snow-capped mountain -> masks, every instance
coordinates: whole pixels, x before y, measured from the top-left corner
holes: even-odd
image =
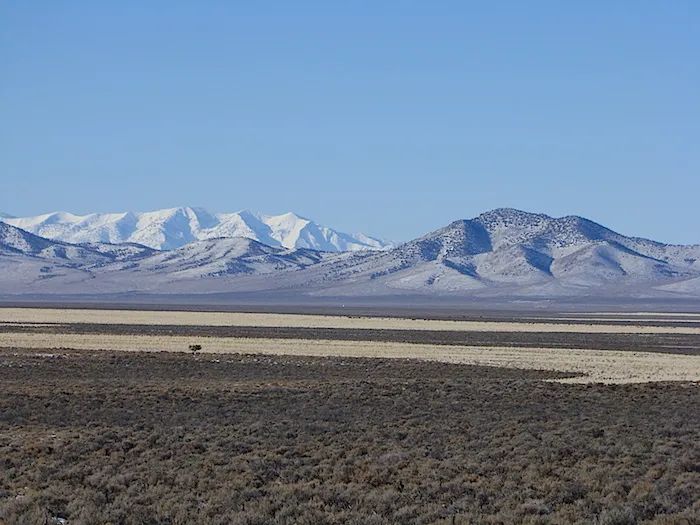
[[[7,255],[22,255],[36,257],[48,260],[55,260],[65,262],[71,262],[81,265],[94,263],[109,260],[105,256],[91,249],[76,245],[48,240],[7,224],[0,223],[0,254]]]
[[[81,216],[63,212],[57,212],[31,217],[0,217],[2,221],[46,238],[73,243],[93,243],[98,242],[117,243],[132,242],[160,250],[172,250],[197,240],[220,238],[246,237],[274,247],[310,249],[335,252],[339,251],[378,250],[390,248],[391,243],[362,234],[352,235],[339,232],[292,213],[277,215],[265,215],[246,210],[234,213],[221,213],[213,214],[201,208],[182,207],[141,213],[132,212],[92,214]]]
[[[46,239],[11,225],[0,222],[0,290],[13,293],[21,293],[35,288],[41,292],[46,288],[45,283],[55,279],[59,288],[80,292],[81,283],[87,279],[95,279],[95,272],[109,264],[120,262],[134,261],[154,255],[158,251],[136,244],[124,244],[116,245],[101,243],[79,245]]]
[[[120,261],[103,270],[114,273],[126,270],[133,273],[149,275],[149,278],[156,275],[166,275],[170,281],[186,278],[218,277],[226,275],[267,274],[290,270],[297,270],[317,264],[330,253],[304,249],[291,249],[272,247],[251,239],[239,237],[212,239],[194,242],[175,250],[158,252],[150,257],[143,258],[136,262],[130,261]]]
[[[77,245],[44,239],[10,225],[0,223],[0,293],[45,293],[88,294],[138,292],[168,293],[183,290],[199,292],[216,292],[221,287],[243,278],[260,278],[269,283],[279,282],[285,273],[310,267],[338,254],[307,249],[291,249],[272,247],[247,238],[223,238],[195,241],[175,250],[160,251],[136,244],[123,244],[89,243]]]
[[[573,216],[558,218],[501,208],[470,219],[456,221],[447,226],[389,250],[334,253],[309,249],[271,246],[248,237],[227,237],[198,240],[168,251],[159,251],[136,244],[117,245],[94,243],[78,245],[45,239],[5,224],[0,224],[0,293],[112,293],[135,292],[165,294],[231,292],[274,292],[301,297],[311,295],[364,297],[407,294],[507,298],[521,296],[548,298],[568,296],[700,298],[700,246],[669,245],[622,235],[589,220]]]
[[[385,252],[370,253],[330,262],[339,291],[355,292],[363,290],[434,292],[461,292],[515,290],[550,290],[555,287],[566,293],[601,287],[618,286],[635,287],[682,281],[700,275],[700,245],[688,246],[668,245],[643,239],[626,237],[584,218],[572,216],[557,218],[510,209],[499,209],[482,214],[473,219],[456,221],[446,227]]]
[[[76,266],[89,267],[90,265],[121,261],[132,261],[151,256],[159,252],[153,249],[133,243],[114,244],[98,243],[73,244],[44,238],[8,224],[0,222],[0,255],[24,255],[49,260],[57,260],[71,263]]]

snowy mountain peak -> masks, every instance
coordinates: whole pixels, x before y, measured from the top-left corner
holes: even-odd
[[[483,225],[489,232],[494,232],[507,230],[512,231],[537,231],[545,228],[550,225],[556,220],[545,214],[540,214],[525,212],[520,210],[509,208],[502,208],[479,214],[481,215],[471,220]]]
[[[427,293],[542,294],[575,294],[587,290],[596,290],[600,293],[619,293],[607,288],[614,285],[618,289],[644,289],[666,283],[681,283],[700,275],[700,246],[675,246],[624,236],[584,218],[573,216],[558,218],[511,209],[497,209],[470,219],[457,220],[442,228],[388,251],[331,260],[323,263],[324,274],[339,275],[336,292],[362,294],[364,290],[375,290],[379,293],[396,293],[400,291]],[[692,286],[679,285],[674,290],[693,290]]]
[[[362,234],[354,235],[343,233],[316,223],[293,212],[277,215],[268,215],[245,210],[234,213],[212,213],[201,207],[178,207],[146,212],[97,213],[81,216],[63,212],[50,213],[32,217],[16,218],[2,217],[2,221],[46,238],[74,243],[102,242],[111,243],[133,242],[160,250],[172,250],[198,240],[231,237],[247,237],[271,246],[289,248],[306,248],[325,251],[340,251],[379,250],[390,248],[392,244]]]
[[[274,217],[277,217],[281,219],[296,220],[310,220],[306,218],[301,216],[294,212],[290,211],[288,211],[288,212],[280,214]]]
[[[546,245],[550,249],[554,247],[563,248],[579,245],[583,243],[592,241],[615,240],[621,236],[594,222],[577,216],[570,216],[555,218],[545,214],[536,214],[508,208],[503,208],[484,213],[470,221],[483,225],[489,235],[495,248],[523,244],[531,248],[539,249]]]
[[[519,223],[536,222],[543,219],[551,219],[551,217],[545,214],[529,212],[513,208],[497,208],[480,214],[476,219],[486,222],[498,222]]]

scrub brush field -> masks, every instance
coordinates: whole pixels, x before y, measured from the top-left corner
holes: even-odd
[[[72,524],[299,523],[505,523],[690,524],[700,522],[700,388],[696,376],[684,369],[698,357],[693,323],[672,333],[645,335],[644,351],[635,351],[635,331],[599,332],[593,349],[567,347],[568,340],[545,335],[537,348],[531,334],[518,343],[512,329],[493,330],[495,344],[464,345],[464,340],[489,340],[487,331],[443,330],[406,325],[402,341],[393,335],[377,342],[367,326],[323,334],[323,338],[273,331],[294,326],[263,327],[267,335],[235,332],[247,323],[178,324],[166,316],[164,323],[139,323],[138,314],[122,323],[100,323],[91,312],[82,323],[72,311],[60,320],[26,309],[34,318],[9,317],[0,312],[0,524],[66,523]],[[648,362],[644,377],[599,377],[578,362],[604,363],[606,354],[609,362],[626,358],[627,365],[647,356],[667,361]],[[674,381],[662,375],[663,369],[677,374]],[[342,319],[326,318],[323,323],[340,324]]]

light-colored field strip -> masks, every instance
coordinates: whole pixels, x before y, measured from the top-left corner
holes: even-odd
[[[695,318],[691,319],[662,317],[657,318],[645,317],[617,317],[613,318],[609,317],[522,317],[524,321],[532,322],[555,321],[590,322],[623,322],[632,324],[642,322],[656,322],[667,323],[671,322],[678,323],[689,323],[700,327],[700,318]]]
[[[700,318],[700,313],[694,312],[626,312],[622,313],[616,312],[589,312],[588,315],[620,316],[621,315],[643,317],[653,316],[674,317],[695,317]]]
[[[700,382],[700,356],[637,352],[581,350],[569,349],[439,346],[416,344],[348,341],[212,338],[202,341],[192,337],[164,336],[45,334],[0,334],[0,347],[11,348],[112,350],[121,351],[188,351],[188,344],[199,343],[204,345],[202,352],[215,353],[251,353],[283,355],[399,358],[411,358],[463,364],[582,373],[587,376],[563,380],[568,383],[634,383],[664,381],[683,381]]]
[[[378,329],[501,332],[499,331],[542,332],[667,334],[700,334],[700,327],[661,327],[629,325],[604,325],[573,323],[561,324],[541,322],[459,321],[364,317],[350,317],[317,315],[250,313],[151,311],[59,309],[0,308],[0,322],[27,323],[81,323],[204,326],[243,326]]]

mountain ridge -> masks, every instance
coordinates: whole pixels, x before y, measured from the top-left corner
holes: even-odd
[[[24,260],[45,261],[41,275],[29,275],[36,265],[30,267],[18,287],[0,279],[0,293],[67,293],[77,289],[85,293],[115,293],[128,292],[159,293],[282,292],[306,296],[342,296],[365,297],[403,294],[469,297],[573,297],[582,295],[700,297],[700,245],[675,245],[634,237],[627,237],[590,220],[577,216],[553,217],[506,208],[488,211],[470,219],[461,219],[415,239],[383,251],[351,251],[335,253],[306,248],[271,246],[249,237],[225,237],[196,240],[166,252],[138,245],[84,244],[73,245],[30,236],[33,243],[50,243],[40,249],[29,250]],[[8,252],[0,260],[0,268],[9,268],[12,259],[16,265],[21,254]],[[297,216],[275,216],[288,226],[298,226]],[[69,248],[75,252],[67,259],[53,256]],[[196,212],[201,223],[206,224],[207,218],[201,211]],[[67,266],[77,271],[65,277]]]
[[[0,217],[2,221],[43,237],[70,243],[103,242],[116,243],[133,242],[159,250],[175,249],[197,240],[225,237],[249,237],[271,246],[290,248],[309,248],[324,251],[348,251],[391,248],[393,244],[368,235],[343,233],[291,212],[278,215],[266,215],[245,209],[235,213],[212,213],[201,207],[180,207],[144,212],[95,213],[84,215],[77,215],[67,212],[55,212],[27,217]]]

